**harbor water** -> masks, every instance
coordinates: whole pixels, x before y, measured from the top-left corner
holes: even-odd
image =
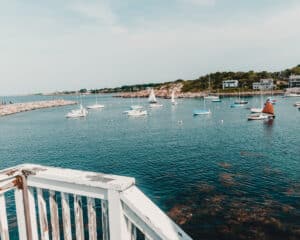
[[[247,107],[260,107],[260,97],[247,98],[249,104],[242,108],[229,108],[236,98],[225,98],[219,103],[206,102],[206,106],[213,114],[193,117],[193,110],[203,107],[203,99],[178,99],[178,105],[172,106],[169,100],[159,98],[162,108],[150,109],[146,99],[127,99],[115,98],[109,95],[98,96],[98,102],[106,106],[101,110],[90,110],[88,117],[81,119],[65,119],[66,113],[78,106],[72,106],[44,109],[7,116],[0,118],[0,169],[23,163],[31,163],[135,177],[139,188],[161,208],[165,211],[189,234],[195,239],[300,239],[300,111],[292,105],[300,99],[276,97],[278,103],[274,106],[276,117],[273,121],[246,121],[250,112]],[[134,104],[144,105],[148,111],[148,116],[140,117],[130,117],[121,113]],[[53,96],[28,96],[24,97],[6,97],[10,101],[19,102],[53,99]],[[95,96],[84,96],[82,105],[89,105],[95,102]],[[67,100],[77,100],[76,96],[63,96]],[[14,224],[15,219],[10,219],[10,223]]]

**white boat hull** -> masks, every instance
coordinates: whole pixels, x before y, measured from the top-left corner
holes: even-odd
[[[154,103],[153,103],[149,105],[151,106],[149,107],[154,108],[159,108],[164,106],[162,104]]]
[[[103,105],[97,104],[95,105],[87,106],[87,109],[98,109],[106,107]]]
[[[261,113],[263,109],[261,108],[252,108],[250,109],[251,113]]]
[[[127,112],[128,116],[132,116],[136,117],[140,116],[144,116],[148,114],[146,110],[132,110]]]

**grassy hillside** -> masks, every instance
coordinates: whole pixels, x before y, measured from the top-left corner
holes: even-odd
[[[252,71],[244,72],[217,72],[206,75],[193,80],[188,80],[180,79],[173,81],[162,83],[154,83],[131,85],[125,85],[120,87],[114,88],[90,89],[91,93],[106,93],[129,92],[134,92],[144,90],[150,87],[157,88],[165,87],[166,88],[172,87],[172,84],[177,83],[183,83],[182,92],[197,92],[209,89],[209,78],[211,90],[215,91],[219,90],[222,91],[222,81],[225,80],[234,79],[239,81],[239,88],[246,91],[252,89],[253,82],[256,82],[263,78],[273,78],[277,85],[276,89],[283,89],[286,85],[288,77],[292,74],[300,74],[300,64],[298,66],[278,72],[269,72],[265,71],[259,72]],[[235,91],[233,90],[223,90],[226,91]]]

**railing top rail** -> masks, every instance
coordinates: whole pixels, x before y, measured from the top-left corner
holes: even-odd
[[[90,187],[96,187],[109,190],[123,191],[135,184],[135,178],[114,175],[84,171],[45,166],[33,164],[23,164],[18,166],[0,171],[0,181],[10,178],[12,176],[16,176],[20,174],[27,174],[34,178],[37,178],[45,180],[53,180],[72,184],[89,186]]]

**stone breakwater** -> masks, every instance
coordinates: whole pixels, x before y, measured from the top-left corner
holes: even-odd
[[[149,91],[147,90],[142,90],[144,91],[132,92],[125,92],[116,94],[115,97],[128,98],[145,98],[149,96]],[[179,98],[198,98],[203,97],[208,95],[209,93],[205,91],[201,92],[186,92],[176,91],[176,97]],[[155,93],[156,97],[163,98],[171,98],[171,90],[161,89],[157,89],[159,90],[155,90]],[[211,93],[217,95],[218,95],[222,97],[228,96],[232,97],[239,96],[239,92],[221,92],[219,93]],[[240,92],[240,96],[246,96],[244,97],[251,96],[256,96],[260,95],[260,91],[248,91],[246,92]],[[285,91],[281,90],[276,90],[272,92],[270,91],[263,91],[262,95],[283,95]]]
[[[77,102],[73,101],[68,101],[60,99],[59,100],[41,101],[32,102],[20,103],[8,104],[4,105],[0,105],[0,117],[17,113],[28,111],[45,108],[57,107],[71,105],[77,104]]]

